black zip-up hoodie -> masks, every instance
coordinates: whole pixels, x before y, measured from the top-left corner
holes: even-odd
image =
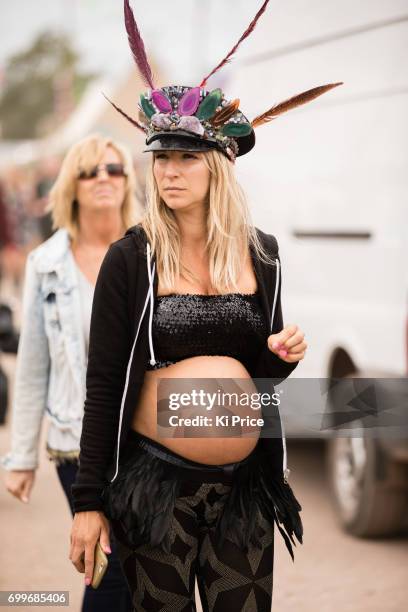
[[[157,294],[158,281],[155,259],[151,257],[151,249],[145,232],[140,224],[129,229],[125,236],[111,245],[103,261],[96,284],[92,310],[83,425],[80,443],[79,468],[72,490],[75,512],[103,509],[102,493],[106,485],[117,477],[120,452],[126,440],[143,382],[146,364],[149,358],[154,364],[154,350],[151,332],[154,298]],[[264,312],[271,333],[277,333],[283,329],[281,302],[280,262],[277,241],[273,235],[268,235],[256,228],[259,237],[267,253],[274,258],[276,266],[260,261],[251,245],[250,250]],[[251,377],[285,379],[299,363],[287,363],[269,350],[265,341],[265,346],[250,372]],[[286,447],[283,427],[281,438],[260,438],[260,445],[270,461],[271,472],[278,481],[286,481]]]

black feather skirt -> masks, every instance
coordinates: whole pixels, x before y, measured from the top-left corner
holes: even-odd
[[[259,452],[258,446],[242,461],[221,466],[201,464],[182,457],[155,441],[131,430],[131,443],[127,444],[117,477],[104,491],[104,512],[109,520],[116,538],[131,550],[146,544],[169,552],[172,543],[170,526],[177,497],[185,481],[219,482],[230,486],[216,524],[220,545],[226,538],[247,551],[249,544],[262,548],[258,532],[259,512],[272,524],[276,524],[294,561],[292,545],[296,545],[294,537],[302,544],[303,528],[300,516],[301,507],[288,483],[271,473],[266,456]]]

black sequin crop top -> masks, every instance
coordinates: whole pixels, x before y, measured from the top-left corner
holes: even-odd
[[[173,294],[155,297],[152,325],[152,337],[156,364],[152,365],[148,362],[146,369],[151,370],[164,367],[186,358],[201,355],[215,355],[230,356],[239,360],[247,369],[265,345],[268,335],[268,329],[261,306],[259,292],[251,294],[235,293],[210,295],[192,294]]]

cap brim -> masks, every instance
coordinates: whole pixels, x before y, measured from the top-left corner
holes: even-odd
[[[166,150],[182,151],[201,152],[216,149],[228,157],[226,151],[222,148],[218,142],[209,139],[205,139],[199,136],[180,130],[176,130],[171,132],[160,132],[152,136],[146,143],[146,147],[143,152],[165,151]],[[238,145],[238,152],[237,156],[243,155],[250,151],[255,146],[255,134],[253,129],[251,133],[246,136],[234,138]]]
[[[164,132],[156,134],[146,143],[147,145],[143,152],[172,150],[179,151],[184,151],[199,152],[217,149],[223,152],[220,146],[215,142],[209,140],[205,140],[199,136],[195,136],[179,130],[178,131],[168,132]]]

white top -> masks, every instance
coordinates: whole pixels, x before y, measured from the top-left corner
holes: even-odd
[[[88,356],[89,344],[89,335],[91,315],[94,291],[94,287],[81,270],[76,261],[75,264],[77,272],[78,284],[80,295],[82,315],[82,326],[85,343],[85,350],[86,356]]]

